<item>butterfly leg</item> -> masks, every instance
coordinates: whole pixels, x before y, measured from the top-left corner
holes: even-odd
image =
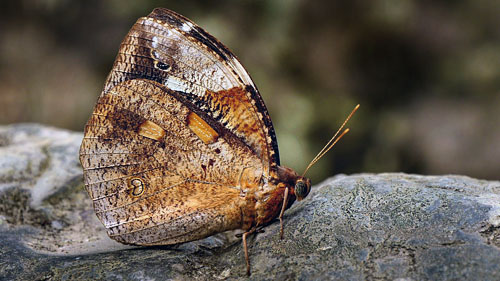
[[[243,233],[242,237],[244,250],[246,262],[247,270],[247,275],[250,276],[250,265],[248,251],[246,239],[246,237],[250,234],[251,234],[258,230],[257,229],[255,226],[248,231],[244,233]]]
[[[283,203],[280,214],[279,213],[280,227],[280,239],[283,239],[284,237],[284,232],[283,217],[285,209],[287,205],[288,201],[289,188],[287,187],[286,187],[284,192],[284,196]]]

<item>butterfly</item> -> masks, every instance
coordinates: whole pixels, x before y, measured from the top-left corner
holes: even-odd
[[[311,180],[280,164],[278,147],[274,129],[264,102],[252,80],[236,57],[220,42],[190,20],[168,9],[156,8],[146,17],[140,17],[124,38],[111,71],[85,128],[79,157],[84,171],[84,181],[86,189],[92,199],[95,212],[111,238],[121,243],[137,245],[168,245],[197,240],[226,230],[243,229],[242,237],[248,273],[250,268],[246,238],[276,218],[280,219],[282,236],[284,211],[296,201],[305,198],[311,190]]]

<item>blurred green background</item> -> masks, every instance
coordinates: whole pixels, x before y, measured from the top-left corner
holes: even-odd
[[[113,0],[108,1],[23,0],[19,1],[2,1],[0,16],[0,123],[37,122],[82,131],[116,55],[121,40],[138,17],[146,15],[157,6],[169,8],[193,20],[227,45],[240,59],[253,78],[267,104],[277,133],[282,163],[301,172],[312,158],[328,140],[356,104],[360,102],[361,108],[348,125],[352,131],[308,173],[315,183],[334,173],[381,172],[397,171],[426,174],[459,174],[488,179],[500,179],[500,1],[468,0],[445,1],[378,0],[330,1],[286,0],[276,1],[149,1]]]

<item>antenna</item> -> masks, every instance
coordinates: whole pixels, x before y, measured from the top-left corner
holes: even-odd
[[[360,106],[360,104],[359,104],[355,106],[355,107],[334,135],[330,140],[323,148],[313,159],[302,174],[302,177],[304,177],[308,170],[321,158],[342,138],[345,134],[349,132],[349,128],[347,128],[342,132],[338,138],[336,138],[339,133],[357,110]]]

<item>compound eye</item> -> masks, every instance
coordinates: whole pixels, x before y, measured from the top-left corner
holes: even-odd
[[[295,193],[298,198],[301,199],[307,196],[310,190],[310,189],[304,181],[300,180],[296,182],[295,187]]]

